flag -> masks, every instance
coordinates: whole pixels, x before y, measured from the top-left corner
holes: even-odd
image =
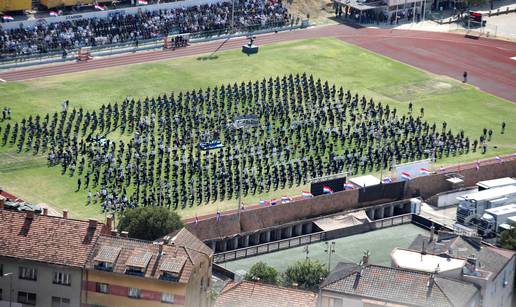
[[[197,225],[199,221],[198,218],[197,213],[195,216],[195,224]]]
[[[383,177],[382,183],[386,184],[391,183],[392,183],[392,179],[389,177],[385,177],[384,179]]]
[[[259,205],[265,206],[269,205],[269,202],[265,200],[260,200],[259,203]]]
[[[420,170],[420,174],[423,175],[429,175],[430,173],[430,171],[426,168],[421,168]]]
[[[275,199],[274,199],[270,201],[270,205],[273,206],[277,205],[278,203],[279,202]]]
[[[501,157],[500,156],[496,156],[496,160],[500,163],[504,162],[503,161]]]
[[[334,192],[331,188],[327,186],[323,186],[323,193],[326,194],[333,194]]]
[[[313,194],[311,192],[303,191],[302,194],[303,198],[307,199],[309,198],[313,198]]]
[[[220,210],[218,209],[217,208],[217,212],[216,216],[217,222],[220,222],[221,216]]]
[[[8,15],[5,15],[2,17],[4,21],[13,21],[14,19],[13,17]]]
[[[139,6],[143,5],[147,5],[149,3],[147,1],[143,0],[138,0],[137,3],[137,5],[141,5]]]
[[[344,183],[344,188],[345,190],[354,189],[354,185],[351,183]]]
[[[478,161],[476,161],[476,170],[479,171],[480,167],[480,162]]]
[[[288,196],[282,196],[281,198],[281,202],[283,203],[287,203],[291,201],[293,199]]]
[[[411,180],[411,175],[407,172],[402,172],[401,174],[401,178],[405,180]]]
[[[103,6],[99,4],[95,4],[94,8],[97,10],[102,11],[106,10],[107,9],[106,6]]]

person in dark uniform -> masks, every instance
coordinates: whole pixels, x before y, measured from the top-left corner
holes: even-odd
[[[467,71],[464,71],[463,76],[463,83],[467,83],[467,79],[468,75]]]

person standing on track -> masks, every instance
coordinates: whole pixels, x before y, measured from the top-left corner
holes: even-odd
[[[467,79],[468,75],[467,71],[464,71],[463,76],[463,83],[467,83]]]

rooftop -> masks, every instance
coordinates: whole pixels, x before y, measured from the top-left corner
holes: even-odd
[[[500,178],[496,179],[481,181],[477,183],[477,185],[486,189],[490,189],[490,188],[503,186],[508,185],[516,185],[516,179],[514,179],[510,177],[503,177],[505,178]]]
[[[240,283],[230,283],[224,288],[214,304],[214,307],[250,307],[263,306],[286,307],[315,307],[317,302],[317,295],[312,292],[289,288],[285,288],[267,284],[247,281],[243,281]]]
[[[418,235],[408,249],[416,251],[421,251],[424,243],[427,253],[438,255],[447,255],[456,258],[466,259],[471,256],[475,256],[479,261],[479,270],[491,272],[494,279],[503,269],[515,254],[514,252],[498,248],[491,247],[482,243],[479,238],[464,236],[456,234],[444,232],[439,232],[437,238],[431,241],[429,237]]]
[[[182,283],[187,283],[194,267],[201,261],[200,257],[203,255],[210,257],[214,252],[184,228],[174,233],[173,238],[160,239],[155,242],[133,239],[125,237],[118,237],[101,235],[97,241],[89,258],[86,265],[87,269],[96,270],[109,271],[114,273],[134,275],[147,278],[173,280]],[[163,278],[163,273],[171,273],[177,276],[171,279]],[[109,268],[102,266],[99,262],[106,262],[110,264]]]
[[[364,176],[350,178],[349,181],[359,187],[366,187],[380,184],[382,182],[377,177],[370,175],[366,175]]]
[[[2,245],[0,249],[0,256],[16,258],[47,263],[76,267],[82,267],[86,261],[89,254],[96,242],[104,226],[99,223],[93,228],[88,221],[77,220],[51,216],[34,214],[34,212],[22,212],[7,210],[0,210],[0,241]]]
[[[362,266],[352,263],[339,263],[321,285],[322,291],[329,291],[371,299],[409,305],[435,307],[451,307],[466,306],[478,293],[478,289],[471,284],[435,276],[432,274],[388,267],[373,265],[366,265]]]
[[[423,254],[418,251],[414,251],[396,248],[391,253],[391,259],[396,265],[396,267],[424,272],[433,273],[437,270],[441,272],[456,270],[461,270],[466,263],[466,259],[458,259],[430,254]]]

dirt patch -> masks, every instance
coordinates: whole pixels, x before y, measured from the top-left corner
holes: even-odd
[[[442,93],[454,91],[458,88],[451,83],[435,80],[425,80],[425,81],[410,83],[401,85],[397,85],[389,87],[372,88],[372,90],[378,93],[398,101],[407,101],[412,100],[419,96],[423,95],[427,95],[433,93]]]

